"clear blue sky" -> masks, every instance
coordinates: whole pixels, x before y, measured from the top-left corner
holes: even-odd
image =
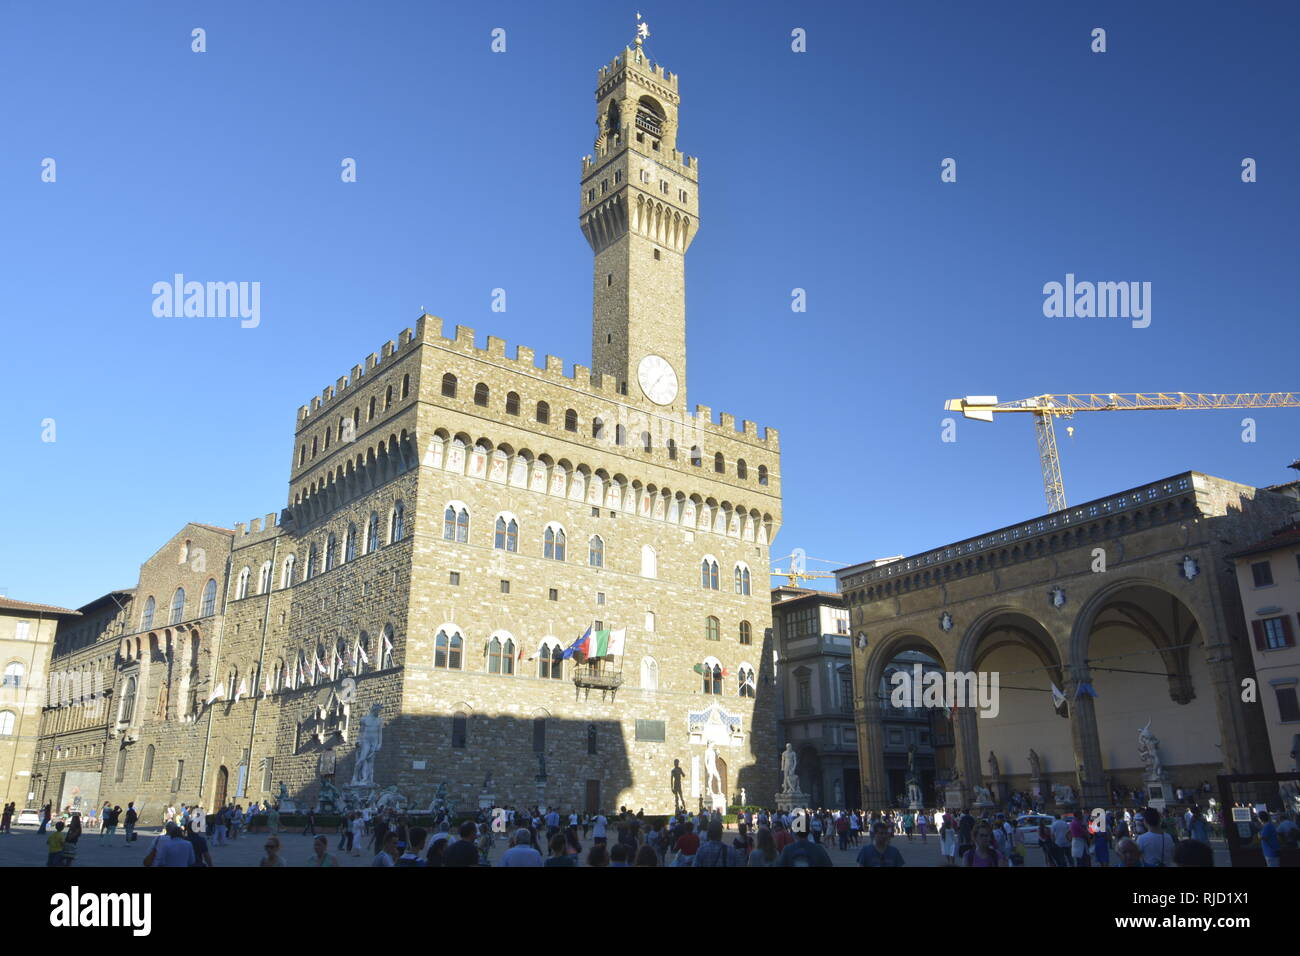
[[[965,394],[1164,390],[1295,390],[1300,139],[1295,121],[1300,15],[1296,3],[1026,3],[647,3],[651,55],[681,77],[680,148],[700,157],[702,230],[687,259],[690,399],[782,431],[785,524],[774,548],[844,562],[925,549],[1040,514],[1044,502],[1030,420],[960,424],[955,445],[939,441],[943,400]],[[634,7],[603,3],[223,3],[6,3],[0,6],[0,82],[6,105],[0,136],[0,296],[6,349],[0,392],[1,585],[11,597],[74,606],[135,580],[139,564],[188,519],[227,526],[285,505],[295,409],[415,320],[420,309],[575,363],[590,360],[591,254],[577,227],[579,160],[593,142],[596,70],[631,40]],[[1239,413],[1182,412],[1082,416],[1062,449],[1067,491],[1075,503],[1192,468],[1257,485],[1292,478],[1300,411],[1257,412],[1258,441],[1242,443]],[[150,287],[179,271],[194,279],[261,282],[261,327],[242,330],[235,320],[154,318]],[[1082,279],[1152,282],[1152,326],[1137,330],[1121,319],[1045,319],[1041,286],[1070,272]],[[1090,29],[1108,30],[1108,53],[1090,53]],[[341,158],[357,159],[359,182],[340,183]],[[1259,161],[1259,183],[1239,182],[1245,156]],[[958,183],[939,182],[942,158],[958,160]],[[489,52],[492,28],[506,28],[508,53]],[[191,28],[206,28],[208,53],[190,52]],[[807,289],[808,313],[791,314],[792,288]],[[807,30],[808,53],[790,52],[792,28]],[[489,311],[494,287],[508,290],[508,312]],[[43,158],[57,160],[57,183],[39,181]],[[56,419],[57,442],[41,443],[44,418]]]

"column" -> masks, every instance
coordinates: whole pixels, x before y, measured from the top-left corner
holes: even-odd
[[[1094,699],[1088,694],[1078,695],[1077,690],[1080,684],[1086,682],[1091,683],[1090,671],[1085,667],[1075,666],[1070,669],[1064,689],[1069,702],[1071,729],[1077,780],[1078,802],[1084,809],[1109,804],[1110,796],[1106,791],[1099,736],[1095,713]]]

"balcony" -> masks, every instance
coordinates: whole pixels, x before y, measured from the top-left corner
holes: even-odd
[[[575,699],[581,696],[583,700],[588,699],[592,688],[601,691],[603,699],[612,699],[623,682],[622,674],[613,673],[605,674],[581,669],[572,677],[575,685]]]

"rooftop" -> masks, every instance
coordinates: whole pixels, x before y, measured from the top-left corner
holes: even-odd
[[[20,612],[29,612],[59,616],[81,616],[79,611],[36,603],[19,601],[0,596],[0,611],[10,610]]]

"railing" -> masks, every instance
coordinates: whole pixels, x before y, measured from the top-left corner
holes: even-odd
[[[659,118],[650,114],[638,111],[635,122],[637,127],[656,136],[662,136],[662,126]]]

